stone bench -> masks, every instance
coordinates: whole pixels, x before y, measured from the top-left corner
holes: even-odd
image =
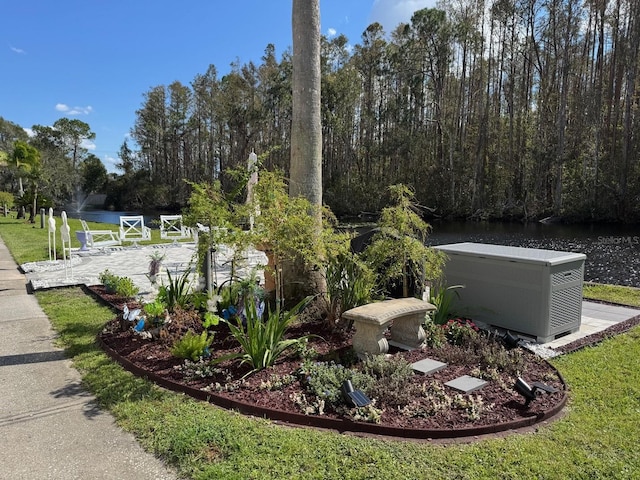
[[[422,326],[427,313],[435,310],[435,306],[427,302],[414,298],[401,298],[372,303],[357,307],[343,313],[342,317],[347,320],[353,321],[355,332],[353,339],[353,347],[360,358],[370,354],[384,354],[388,352],[389,344],[406,349],[419,348],[425,340],[426,336]],[[389,326],[391,335],[389,343],[384,335]]]

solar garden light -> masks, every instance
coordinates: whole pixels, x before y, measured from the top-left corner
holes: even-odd
[[[365,393],[360,390],[354,390],[354,389],[350,380],[345,380],[342,385],[342,391],[345,399],[350,406],[355,407],[363,407],[368,405],[372,402],[366,395]]]
[[[558,391],[554,387],[544,384],[540,382],[533,382],[531,387],[523,378],[519,377],[518,378],[514,386],[514,387],[517,392],[525,398],[525,402],[524,406],[528,408],[531,401],[535,399],[537,395],[537,391],[540,390],[550,393],[554,393]]]

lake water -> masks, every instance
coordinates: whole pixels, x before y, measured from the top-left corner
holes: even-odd
[[[584,253],[587,257],[585,264],[585,281],[616,284],[640,287],[640,225],[579,224],[571,225],[532,223],[527,224],[482,222],[434,222],[427,242],[430,246],[464,242],[470,242],[544,249],[580,253]]]
[[[69,210],[66,215],[71,218],[82,219],[87,221],[105,223],[109,224],[120,225],[120,216],[139,215],[141,214],[137,212],[111,211],[105,210],[83,210],[77,211]],[[159,228],[159,214],[155,215],[144,215],[144,219],[145,225],[151,228]]]

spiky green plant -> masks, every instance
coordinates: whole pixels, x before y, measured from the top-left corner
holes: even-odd
[[[296,318],[299,313],[310,301],[312,297],[306,297],[289,311],[282,312],[278,306],[274,311],[268,310],[265,320],[252,298],[248,298],[244,310],[244,322],[241,314],[230,320],[222,319],[228,325],[232,335],[239,343],[242,351],[217,358],[218,362],[233,359],[239,359],[241,363],[248,363],[252,368],[251,373],[261,370],[270,366],[288,350],[304,341],[308,336],[292,339],[285,339],[284,336],[287,329]]]

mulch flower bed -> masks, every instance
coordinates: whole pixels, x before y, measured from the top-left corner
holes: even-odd
[[[286,335],[291,338],[312,334],[303,352],[295,351],[277,361],[273,367],[252,373],[250,367],[235,361],[227,361],[214,365],[209,361],[190,362],[174,357],[170,351],[173,342],[190,330],[198,334],[203,330],[201,318],[196,312],[178,310],[171,315],[172,321],[159,337],[154,339],[144,338],[130,328],[122,329],[121,313],[115,316],[98,337],[105,350],[132,370],[148,376],[164,386],[181,390],[220,405],[279,420],[353,431],[423,438],[455,437],[488,433],[526,426],[550,418],[560,411],[566,402],[567,388],[559,373],[547,362],[530,352],[520,349],[506,351],[496,338],[481,344],[486,351],[479,356],[467,346],[444,345],[409,351],[391,351],[392,359],[412,363],[428,358],[448,363],[447,367],[430,375],[416,373],[402,379],[398,385],[392,377],[380,377],[373,408],[359,409],[327,402],[318,414],[321,399],[308,390],[309,373],[301,366],[307,357],[307,370],[343,363],[355,369],[362,368],[360,363],[350,364],[354,360],[351,348],[352,332],[328,331],[322,321],[308,321],[292,326]],[[213,359],[239,350],[239,346],[224,323],[214,327],[214,339],[209,349]],[[541,393],[527,407],[513,386],[518,375],[528,382],[540,381],[556,389],[555,393]],[[485,386],[466,395],[443,384],[463,375],[480,377],[488,381]],[[100,285],[89,290],[106,303],[121,309],[125,302],[134,309],[136,304],[106,293]],[[510,361],[512,368],[491,368],[477,359],[487,357],[498,366]]]

